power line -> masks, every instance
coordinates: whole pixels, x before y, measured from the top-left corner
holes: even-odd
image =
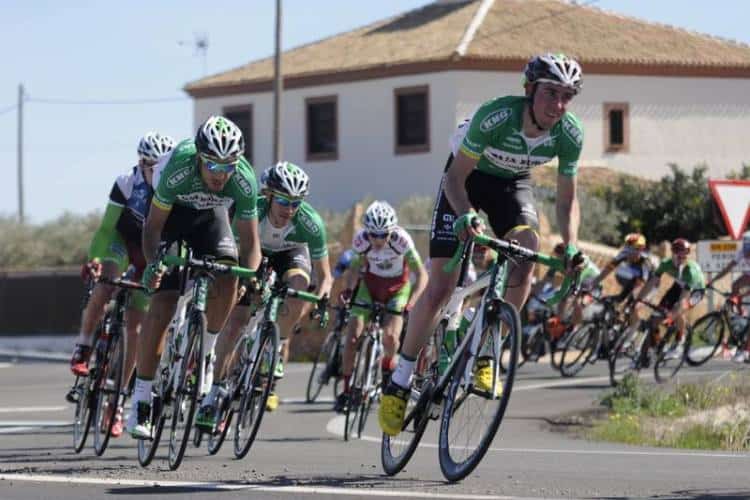
[[[118,99],[104,100],[88,100],[68,99],[46,98],[27,98],[25,102],[46,104],[67,105],[122,105],[145,104],[152,104],[176,102],[184,101],[189,99],[189,97],[165,97],[163,98]]]

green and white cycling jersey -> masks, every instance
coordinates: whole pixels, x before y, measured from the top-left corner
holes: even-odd
[[[454,146],[453,153],[457,153],[458,149],[468,157],[478,160],[476,169],[485,173],[508,179],[529,177],[531,168],[547,163],[554,158],[558,157],[558,173],[567,176],[576,176],[578,162],[583,144],[583,127],[577,117],[567,111],[556,125],[539,137],[529,139],[523,132],[523,111],[528,98],[520,96],[506,96],[487,101],[476,112],[468,123],[459,127],[451,141]]]
[[[673,277],[679,285],[690,290],[705,289],[705,279],[702,270],[697,262],[693,260],[687,260],[685,264],[679,268],[675,264],[671,257],[662,260],[654,273],[658,277],[665,273]]]
[[[183,141],[168,155],[160,160],[154,170],[153,183],[156,187],[152,203],[163,210],[168,210],[175,204],[201,210],[205,210],[223,206],[228,209],[234,204],[236,217],[242,220],[249,220],[257,217],[256,201],[258,190],[256,178],[252,167],[244,158],[240,158],[234,173],[220,192],[212,192],[205,185],[202,179],[195,144],[191,138]]]
[[[367,262],[367,273],[382,278],[392,278],[401,277],[408,282],[409,270],[422,268],[422,262],[419,254],[411,237],[406,230],[398,226],[389,233],[388,241],[381,249],[377,249],[371,244],[366,230],[362,229],[354,236],[352,246],[355,254],[350,265],[353,269]]]
[[[572,276],[566,275],[559,289],[547,302],[548,305],[554,305],[558,303],[566,297],[571,289],[574,285],[578,288],[589,288],[594,279],[598,277],[600,273],[600,270],[596,264],[587,257],[583,268],[580,273],[577,274],[575,281]]]
[[[277,228],[272,225],[268,217],[268,199],[264,196],[259,196],[257,202],[261,247],[264,254],[271,254],[285,251],[300,247],[307,247],[310,253],[310,258],[314,260],[322,259],[328,255],[327,240],[325,225],[321,216],[311,205],[303,201],[288,224],[282,228]]]

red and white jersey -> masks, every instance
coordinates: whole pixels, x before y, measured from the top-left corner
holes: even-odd
[[[401,276],[408,273],[407,263],[419,258],[412,238],[403,228],[398,226],[391,233],[385,245],[380,249],[376,249],[370,241],[366,230],[362,229],[354,236],[352,247],[359,257],[366,259],[368,272],[378,277],[391,278]]]

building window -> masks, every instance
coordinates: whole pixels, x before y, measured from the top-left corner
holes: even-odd
[[[307,161],[338,160],[337,100],[337,96],[327,96],[306,99],[306,141]]]
[[[430,134],[429,125],[429,92],[427,86],[395,89],[395,154],[404,154],[430,152],[429,138]]]
[[[223,108],[223,116],[224,116],[236,124],[240,129],[243,135],[245,142],[245,147],[244,158],[252,165],[253,153],[253,112],[252,105],[244,105],[246,106],[228,107]]]
[[[604,111],[604,146],[605,152],[616,152],[625,153],[629,151],[629,107],[628,103],[604,103],[603,107]]]

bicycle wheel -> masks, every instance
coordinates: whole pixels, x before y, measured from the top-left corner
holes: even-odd
[[[669,381],[675,376],[684,363],[686,358],[686,353],[689,349],[688,345],[690,337],[690,332],[686,333],[685,345],[681,345],[678,336],[678,331],[674,328],[670,328],[668,332],[657,346],[657,353],[654,365],[654,374],[657,382],[662,383]]]
[[[444,320],[439,323],[430,339],[421,350],[417,358],[410,395],[405,411],[405,420],[400,433],[392,437],[383,432],[381,442],[381,463],[386,474],[390,476],[397,474],[406,466],[419,444],[431,416],[433,388],[438,378],[439,355],[447,322]]]
[[[93,384],[91,377],[95,376],[94,372],[90,372],[89,377],[81,377],[77,383],[75,390],[77,394],[77,400],[74,415],[73,429],[74,449],[75,453],[80,453],[84,446],[93,420],[93,416],[92,407],[94,403],[94,396],[90,388]]]
[[[166,421],[170,416],[164,410],[169,408],[171,404],[170,396],[173,390],[170,385],[169,350],[165,349],[162,356],[152,390],[152,439],[138,440],[137,448],[138,462],[143,467],[147,467],[153,459],[158,448]],[[130,409],[135,412],[135,407]]]
[[[518,367],[520,366],[528,361],[532,361],[536,362],[542,354],[546,348],[546,343],[544,339],[545,333],[543,324],[539,323],[531,326],[527,335],[523,335],[520,350],[521,356]]]
[[[190,314],[187,337],[189,342],[188,348],[180,364],[180,371],[177,375],[177,384],[172,405],[168,460],[170,470],[176,470],[182,462],[193,425],[193,420],[195,415],[199,390],[202,385],[201,366],[204,360],[202,339],[206,331],[206,320],[205,313],[193,309]]]
[[[487,312],[483,319],[480,350],[495,354],[508,337],[509,357],[506,375],[500,377],[499,367],[492,367],[501,392],[499,396],[486,392],[480,392],[474,386],[471,365],[477,360],[467,349],[462,352],[454,368],[444,402],[441,420],[439,443],[439,461],[444,477],[450,481],[458,481],[470,474],[479,463],[489,448],[499,427],[510,399],[519,354],[520,322],[517,310],[511,305],[505,302],[497,301],[495,305],[496,310]]]
[[[373,402],[378,399],[381,393],[382,381],[380,352],[382,352],[382,349],[374,349],[371,347],[368,357],[370,369],[368,370],[369,374],[365,388],[362,392],[363,397],[360,403],[358,430],[357,437],[361,439]]]
[[[323,386],[328,384],[329,378],[336,374],[329,374],[324,380],[322,376],[332,365],[337,352],[338,335],[333,331],[328,334],[322,345],[313,363],[312,369],[309,376],[306,393],[306,403],[313,403],[317,398],[321,391]]]
[[[610,382],[613,387],[617,386],[628,373],[640,371],[642,362],[641,350],[644,339],[644,332],[637,330],[633,330],[621,335],[612,348],[609,359],[608,358]]]
[[[565,377],[572,377],[578,374],[583,368],[597,353],[601,335],[601,328],[599,324],[595,322],[588,321],[581,324],[581,326],[573,331],[569,340],[565,344],[562,350],[560,365],[560,373]]]
[[[691,366],[699,366],[705,363],[714,356],[720,345],[724,336],[726,326],[721,312],[716,311],[706,314],[700,318],[693,324],[690,335],[690,347],[686,353],[686,362]]]
[[[371,337],[365,334],[361,337],[357,347],[354,368],[352,374],[349,395],[349,400],[346,406],[345,415],[344,440],[347,441],[351,438],[358,420],[360,410],[364,400],[369,369],[369,360],[372,349],[373,341]]]
[[[237,459],[243,458],[251,448],[265,412],[266,403],[273,384],[273,375],[277,361],[278,342],[279,336],[278,327],[275,323],[267,322],[261,330],[260,342],[256,357],[243,368],[242,389],[242,394],[234,425],[234,454]]]
[[[99,364],[101,372],[98,382],[97,401],[94,422],[94,449],[97,456],[101,456],[105,451],[109,441],[119,403],[122,381],[122,372],[124,360],[124,339],[121,331],[110,336],[107,345],[105,359]]]

